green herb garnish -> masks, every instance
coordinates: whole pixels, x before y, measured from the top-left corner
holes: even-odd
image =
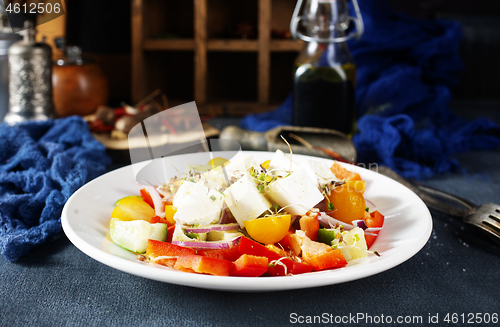
[[[189,232],[191,233],[186,233],[186,236],[192,239],[196,239],[200,236],[199,235],[198,233]]]

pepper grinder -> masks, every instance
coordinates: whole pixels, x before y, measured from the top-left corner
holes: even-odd
[[[38,120],[38,121],[55,118],[55,115],[52,100],[52,51],[50,46],[43,42],[40,43],[35,41],[35,36],[36,32],[31,21],[25,21],[24,26],[24,30],[19,33],[23,35],[23,40],[14,43],[9,49],[8,56],[10,72],[9,77],[9,110],[4,120],[9,124],[13,124],[30,120]]]

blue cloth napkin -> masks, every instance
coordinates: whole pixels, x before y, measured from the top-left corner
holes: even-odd
[[[464,120],[447,109],[451,96],[450,88],[458,82],[457,74],[462,68],[459,50],[462,33],[461,27],[457,22],[441,20],[418,20],[392,10],[385,0],[358,0],[365,25],[365,33],[359,41],[352,40],[347,43],[357,65],[356,99],[358,114],[358,131],[353,138],[358,154],[358,161],[365,163],[376,163],[386,165],[408,178],[422,179],[457,168],[459,164],[450,157],[455,153],[476,149],[490,149],[500,145],[500,138],[493,136],[500,131],[500,127],[488,119]],[[274,112],[246,116],[240,125],[244,128],[259,131],[265,131],[274,127],[291,123],[292,99],[290,95]]]
[[[73,116],[68,118],[36,122],[29,122],[12,126],[0,123],[0,251],[7,260],[13,261],[28,253],[35,247],[52,238],[61,231],[61,212],[66,201],[82,185],[105,172],[111,161],[105,152],[105,147],[93,138],[88,129],[87,123],[80,117]]]

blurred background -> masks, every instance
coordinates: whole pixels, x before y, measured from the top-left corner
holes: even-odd
[[[229,0],[206,0],[207,27],[202,36],[209,39],[204,71],[195,76],[196,57],[195,52],[197,37],[194,33],[195,14],[193,1],[145,0],[66,0],[67,7],[64,30],[57,32],[54,24],[38,25],[38,37],[46,36],[50,38],[65,36],[68,44],[80,45],[83,53],[94,58],[109,80],[109,105],[116,106],[123,102],[135,103],[156,89],[160,89],[175,102],[187,102],[195,99],[206,104],[203,108],[206,113],[237,115],[258,111],[264,111],[281,103],[292,89],[292,66],[298,52],[303,46],[291,40],[288,32],[290,20],[296,0],[270,0],[270,20],[271,36],[270,49],[259,50],[258,25],[260,12],[257,0],[253,1],[237,2]],[[440,17],[459,21],[463,27],[464,35],[461,52],[465,67],[460,76],[460,82],[453,90],[455,100],[473,100],[500,101],[500,7],[497,0],[413,0],[388,0],[394,8],[411,16],[424,19]],[[269,62],[265,59],[263,72],[261,64],[266,51],[270,51]],[[202,94],[195,94],[196,85],[202,88]]]
[[[84,57],[92,59],[107,79],[109,90],[104,104],[117,108],[124,103],[136,104],[157,89],[166,96],[170,106],[195,100],[202,114],[224,116],[239,116],[273,109],[283,102],[292,89],[293,65],[298,53],[303,47],[303,43],[291,39],[288,29],[296,0],[261,0],[238,2],[226,0],[176,1],[172,0],[65,0],[66,15],[37,26],[37,41],[45,39],[52,47],[54,61],[64,56],[64,46],[79,45]],[[459,83],[452,89],[454,98],[452,107],[474,100],[476,112],[483,102],[490,106],[500,99],[500,7],[497,0],[412,0],[387,0],[394,9],[420,19],[443,18],[460,22],[464,35],[460,51],[464,64]]]

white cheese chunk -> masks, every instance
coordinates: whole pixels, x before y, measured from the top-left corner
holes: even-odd
[[[271,203],[269,201],[263,194],[259,192],[253,179],[248,172],[247,173],[224,191],[225,203],[240,226],[242,228],[244,228],[244,221],[252,220],[258,217],[269,208],[271,207]]]
[[[294,162],[290,160],[290,155],[285,154],[284,152],[278,149],[273,157],[270,162],[269,171],[274,175],[285,176],[289,173],[295,171],[299,166],[303,166],[306,171],[310,177],[312,181],[317,182],[316,175],[314,171],[309,165],[307,161],[299,165]],[[319,183],[318,186],[319,189]]]
[[[270,162],[268,171],[269,170],[273,170],[285,172],[289,172],[293,171],[299,167],[296,163],[292,162],[289,156],[285,154],[282,150],[278,149],[275,153]]]
[[[202,179],[210,186],[219,189],[223,188],[225,186],[229,185],[229,180],[234,176],[239,177],[247,171],[254,165],[257,165],[252,155],[246,154],[238,153],[235,157],[231,158],[229,162],[221,167],[217,167],[206,172],[202,174]]]
[[[183,195],[176,202],[177,211],[173,217],[175,221],[185,225],[208,225],[219,221],[224,202],[224,196],[215,189],[206,187],[201,181],[192,185],[185,193],[183,189]],[[179,188],[178,194],[181,190]],[[181,188],[185,185],[183,184]]]
[[[195,184],[195,183],[188,181],[183,181],[181,185],[174,195],[172,203],[174,207],[179,207],[180,203],[181,203],[183,198],[187,195],[189,191]]]
[[[332,181],[339,181],[339,180],[331,171],[329,167],[329,165],[322,161],[314,160],[307,160],[306,164],[307,164],[314,175],[314,178],[318,183],[320,187],[329,183]]]
[[[311,178],[302,164],[289,175],[272,182],[268,185],[267,194],[272,201],[283,207],[285,211],[293,215],[302,215],[304,214],[316,205],[323,200],[323,194],[318,190],[317,183],[311,179]]]
[[[252,155],[248,154],[244,154],[240,152],[234,158],[230,159],[230,162],[226,165],[224,167],[226,170],[228,174],[233,176],[236,172],[240,172],[242,174],[244,173],[254,165],[256,164],[256,162]]]

